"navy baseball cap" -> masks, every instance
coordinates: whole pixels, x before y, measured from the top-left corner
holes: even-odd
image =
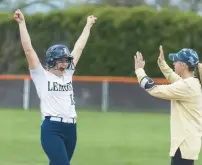
[[[198,64],[199,60],[198,54],[192,49],[187,48],[183,48],[183,49],[176,53],[170,53],[169,55],[169,59],[174,62],[180,61],[185,63],[190,67],[194,67]]]

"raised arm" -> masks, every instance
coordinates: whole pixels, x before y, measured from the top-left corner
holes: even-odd
[[[155,83],[152,79],[147,76],[143,68],[140,68],[135,71],[138,79],[138,81],[141,87],[152,96],[156,97],[157,98],[169,100],[184,100],[190,97],[189,91],[186,89],[188,89],[188,85],[185,82],[181,81],[177,81],[171,84],[165,85],[159,85],[155,84]]]
[[[14,19],[18,22],[19,26],[20,35],[22,46],[26,56],[28,62],[29,68],[30,70],[34,70],[38,65],[40,62],[38,57],[35,51],[32,46],[31,41],[26,25],[25,21],[24,16],[20,10],[19,9],[15,11],[14,15]]]
[[[166,85],[157,85],[151,78],[147,76],[143,68],[144,68],[145,63],[141,54],[141,53],[138,52],[136,56],[134,57],[135,63],[135,72],[137,76],[140,86],[151,95],[158,98],[169,100],[183,100],[188,98],[189,96],[190,98],[189,92],[187,84],[182,81],[178,81],[172,84]]]
[[[95,21],[97,18],[93,16],[89,16],[87,19],[87,22],[85,26],[81,35],[76,42],[73,50],[71,53],[74,58],[74,65],[76,66],[82,53],[83,49],[84,49],[90,34],[91,28],[95,22]]]
[[[167,80],[168,80],[172,83],[178,81],[180,78],[181,80],[181,77],[173,71],[174,70],[170,68],[166,62],[164,58],[164,54],[162,46],[160,46],[159,51],[160,49],[160,53],[158,59],[158,65],[161,71]]]

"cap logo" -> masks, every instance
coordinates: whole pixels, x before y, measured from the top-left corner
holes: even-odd
[[[63,48],[65,54],[69,54],[67,52],[67,49],[65,48]]]

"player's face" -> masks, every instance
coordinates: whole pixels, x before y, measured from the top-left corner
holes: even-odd
[[[69,64],[68,63],[68,58],[60,58],[62,59],[58,59],[56,62],[56,69],[62,72],[64,72],[67,68]]]
[[[183,71],[184,72],[186,66],[187,65],[182,62],[178,61],[173,63],[175,71],[178,75],[182,75]]]

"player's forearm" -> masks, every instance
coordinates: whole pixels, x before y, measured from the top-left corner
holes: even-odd
[[[82,51],[85,47],[90,34],[90,32],[92,25],[89,25],[87,23],[82,32],[82,33],[77,41],[76,40],[75,47],[77,49],[81,49]]]
[[[74,48],[72,52],[72,54],[74,58],[74,65],[76,66],[79,60],[83,50],[84,49],[90,34],[90,32],[92,25],[85,24],[87,25],[85,26],[81,35],[75,44]]]
[[[19,27],[21,40],[22,46],[24,50],[29,66],[30,69],[35,69],[38,65],[40,62],[36,53],[32,46],[30,37],[27,29],[26,24],[25,22],[21,22],[23,23],[19,23]]]
[[[20,36],[23,49],[24,49],[25,53],[33,51],[33,47],[32,46],[30,37],[27,29],[26,24],[25,22],[21,22],[23,23],[19,23]]]

